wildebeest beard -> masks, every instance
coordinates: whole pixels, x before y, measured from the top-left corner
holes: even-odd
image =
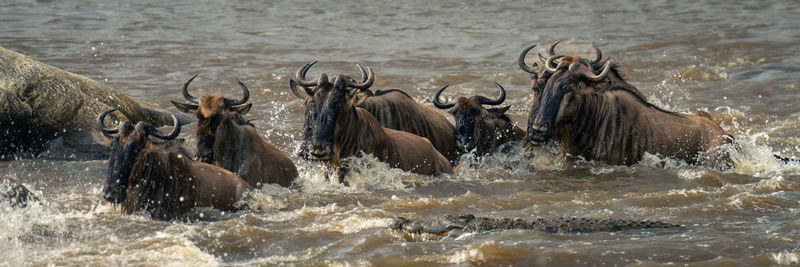
[[[135,162],[144,145],[141,141],[136,140],[129,142],[123,146],[119,146],[119,135],[112,140],[111,151],[108,166],[108,172],[106,186],[104,190],[104,198],[111,202],[116,204],[126,200],[126,191],[128,184],[128,178]]]
[[[165,220],[179,216],[192,208],[195,197],[193,194],[196,180],[186,174],[190,173],[188,168],[189,160],[185,155],[174,151],[158,150],[144,152],[136,162],[131,171],[130,179],[128,183],[127,198],[121,205],[124,212],[129,213],[139,210],[144,210],[154,218]]]

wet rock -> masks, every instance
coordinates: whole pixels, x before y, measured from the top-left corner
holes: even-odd
[[[0,177],[0,201],[4,202],[8,202],[12,207],[19,208],[25,208],[30,201],[39,201],[39,199],[33,194],[15,177],[7,175]]]
[[[112,108],[118,108],[122,114],[116,112],[107,118],[106,125],[116,125],[115,121],[126,119],[134,121],[148,121],[155,125],[170,125],[172,121],[169,112],[156,109],[150,104],[135,99],[97,81],[39,62],[19,53],[0,47],[0,159],[7,159],[36,156],[54,159],[98,159],[106,156],[108,142],[96,127],[96,117],[100,112]],[[183,124],[192,120],[183,114],[176,114]]]

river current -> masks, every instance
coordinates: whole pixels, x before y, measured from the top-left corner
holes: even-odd
[[[621,265],[644,266],[686,264],[695,266],[762,265],[800,265],[800,163],[780,164],[771,154],[800,158],[800,5],[795,1],[544,1],[115,1],[0,1],[0,46],[107,84],[123,92],[174,112],[169,100],[181,101],[180,86],[196,73],[192,94],[220,92],[238,98],[237,78],[250,87],[253,107],[248,116],[265,139],[291,156],[301,172],[295,190],[267,185],[251,193],[250,210],[231,213],[199,208],[179,221],[156,221],[143,214],[125,215],[101,198],[107,161],[58,161],[39,159],[0,161],[0,174],[16,176],[44,201],[19,210],[0,203],[0,265],[203,265],[471,265],[482,264],[545,265]],[[531,99],[529,75],[516,66],[516,56],[527,44],[538,43],[537,54],[555,40],[562,40],[557,52],[593,57],[592,41],[618,64],[625,77],[660,108],[685,112],[706,111],[735,137],[742,150],[734,156],[738,166],[725,172],[650,156],[634,166],[612,166],[596,162],[563,160],[555,149],[539,148],[532,159],[517,150],[484,158],[464,158],[453,175],[430,177],[399,171],[368,157],[356,160],[348,187],[326,179],[328,173],[321,164],[296,158],[303,118],[303,103],[289,91],[288,81],[302,64],[319,60],[308,74],[358,74],[355,63],[372,67],[377,77],[373,89],[400,88],[425,105],[439,86],[450,85],[445,97],[480,94],[492,97],[497,93],[491,81],[497,81],[508,90],[509,116],[525,129]],[[554,234],[517,230],[471,235],[454,240],[409,243],[386,228],[396,215],[416,220],[450,213],[471,213],[481,216],[521,218],[589,217],[657,220],[684,225],[686,230],[579,234]],[[193,149],[193,124],[181,134]]]

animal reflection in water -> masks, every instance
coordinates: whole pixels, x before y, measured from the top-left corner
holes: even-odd
[[[242,82],[238,82],[244,96],[240,99],[228,99],[219,94],[215,95],[205,94],[198,98],[188,93],[188,87],[197,74],[184,84],[182,91],[184,97],[190,104],[180,103],[172,101],[173,105],[183,112],[194,113],[199,122],[196,133],[197,141],[197,160],[218,166],[235,173],[255,188],[267,183],[274,183],[283,186],[291,186],[298,174],[296,167],[290,158],[284,153],[265,141],[257,132],[254,126],[242,117],[252,108],[252,103],[245,104],[249,98],[249,90]]]
[[[549,233],[582,233],[605,232],[614,232],[630,230],[653,229],[682,229],[683,227],[679,225],[660,222],[633,220],[576,218],[540,219],[529,221],[520,219],[477,217],[471,214],[462,215],[445,215],[439,218],[414,221],[399,217],[388,227],[393,230],[406,240],[415,242],[426,241],[436,241],[444,239],[454,239],[468,233],[482,233],[515,229],[524,230],[531,230]]]
[[[440,109],[450,109],[449,113],[453,116],[456,123],[456,146],[460,153],[469,153],[474,150],[477,156],[483,156],[494,152],[502,146],[510,142],[521,141],[525,135],[525,131],[518,127],[505,113],[511,106],[487,109],[482,105],[499,105],[504,102],[506,95],[505,89],[499,83],[493,82],[500,92],[497,99],[492,100],[480,95],[469,97],[460,97],[453,102],[443,104],[440,100],[440,94],[449,86],[444,86],[433,95],[433,104]]]
[[[683,160],[691,164],[705,163],[715,168],[726,168],[732,165],[729,155],[719,147],[732,141],[732,136],[711,120],[709,114],[693,115],[667,111],[650,104],[639,90],[623,80],[616,67],[608,58],[603,59],[600,49],[595,45],[596,56],[592,60],[570,55],[558,55],[554,53],[555,41],[548,50],[549,54],[547,58],[540,55],[541,67],[528,67],[524,62],[525,55],[534,45],[523,50],[518,59],[519,66],[525,71],[532,74],[531,79],[533,95],[526,140],[529,144],[540,144],[549,140],[557,141],[563,153],[612,164],[630,165],[639,162],[646,152]]]
[[[343,159],[363,153],[371,154],[392,167],[424,175],[437,175],[441,173],[452,173],[452,168],[448,160],[434,148],[429,140],[410,133],[390,129],[382,127],[374,116],[358,106],[369,97],[359,91],[370,87],[374,80],[374,73],[368,67],[366,78],[358,82],[346,75],[337,75],[332,84],[324,73],[312,81],[300,81],[290,80],[290,86],[295,95],[304,100],[306,104],[306,126],[310,132],[309,159],[329,162],[335,167],[340,167]],[[315,84],[312,89],[301,85]],[[344,176],[340,175],[340,181]]]
[[[141,210],[158,219],[171,219],[181,215],[196,206],[213,207],[222,210],[236,210],[235,203],[242,198],[245,192],[254,188],[231,172],[216,166],[192,160],[181,148],[183,140],[175,139],[180,132],[180,124],[173,114],[173,131],[167,135],[160,134],[150,123],[140,121],[135,125],[128,121],[123,121],[113,129],[105,128],[104,117],[117,109],[111,109],[98,115],[98,124],[105,137],[112,138],[111,153],[108,163],[108,175],[103,194],[104,198],[114,204],[120,204],[123,211],[129,214]]]

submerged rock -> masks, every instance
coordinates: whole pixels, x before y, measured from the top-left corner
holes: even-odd
[[[114,114],[108,118],[114,120],[146,121],[158,126],[171,124],[172,120],[168,112],[156,109],[152,105],[135,99],[97,81],[39,62],[19,53],[0,47],[0,159],[37,156],[55,159],[98,159],[107,156],[107,141],[96,127],[96,118],[99,113],[110,108],[117,108],[124,117]],[[176,114],[182,123],[187,123],[192,120],[183,114]]]
[[[0,202],[7,202],[13,207],[19,208],[23,208],[27,206],[28,202],[33,201],[39,201],[39,199],[34,195],[15,177],[7,175],[0,177]]]

